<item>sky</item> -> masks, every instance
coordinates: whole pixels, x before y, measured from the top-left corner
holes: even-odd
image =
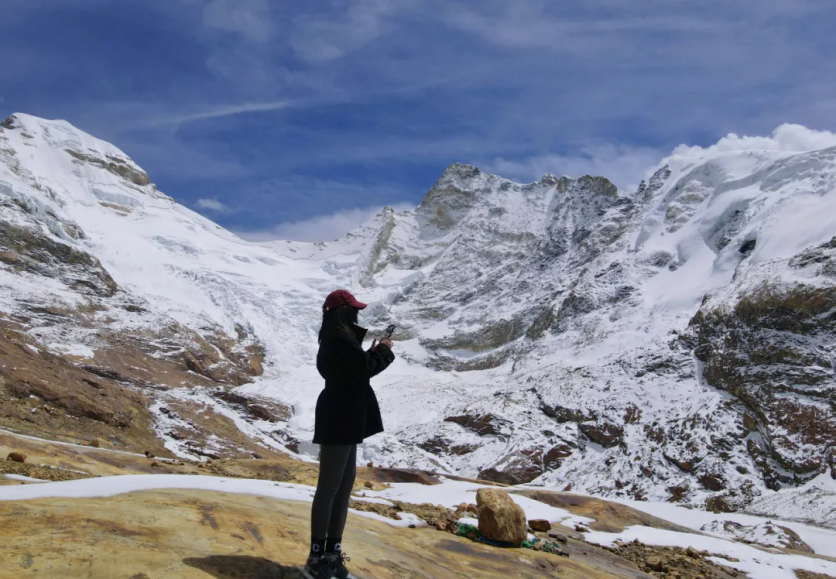
[[[0,117],[17,112],[62,119],[121,148],[145,169],[162,192],[248,239],[333,240],[388,205],[401,209],[416,206],[448,165],[461,161],[521,182],[537,181],[546,173],[573,177],[599,173],[629,191],[678,144],[708,146],[727,134],[768,135],[782,123],[798,123],[817,130],[836,130],[836,42],[831,38],[836,6],[832,0],[641,0],[563,0],[309,0],[305,2],[258,0],[0,0]]]

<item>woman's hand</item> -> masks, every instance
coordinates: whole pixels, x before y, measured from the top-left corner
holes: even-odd
[[[380,344],[387,346],[391,351],[393,348],[393,343],[391,339],[389,338],[383,338],[380,342]]]

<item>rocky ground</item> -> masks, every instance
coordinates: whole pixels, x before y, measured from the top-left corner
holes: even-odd
[[[106,499],[50,499],[0,504],[0,534],[3,538],[0,559],[0,577],[76,577],[150,579],[166,577],[244,579],[302,578],[297,568],[304,563],[308,547],[309,504],[211,492],[159,491],[128,494]],[[354,570],[364,578],[420,579],[437,578],[642,577],[647,577],[631,563],[592,548],[584,559],[568,559],[530,550],[498,549],[426,528],[405,529],[351,515],[344,543]]]
[[[296,568],[304,561],[308,544],[309,504],[244,495],[234,495],[205,491],[148,491],[101,499],[45,499],[34,501],[0,502],[0,533],[5,539],[0,550],[0,577],[122,577],[129,578],[184,577],[250,578],[301,577]],[[398,528],[351,514],[346,547],[350,544],[353,567],[365,577],[551,577],[644,577],[636,566],[590,544],[578,561],[528,549],[496,549],[436,529],[434,523],[458,519],[454,512],[439,506],[398,503],[398,511],[415,513],[434,525],[422,528]],[[37,478],[85,476],[158,472],[233,477],[251,476],[269,480],[314,484],[318,465],[295,460],[221,460],[205,464],[167,460],[114,450],[43,441],[0,430],[0,454],[27,453],[26,462],[0,461],[2,472],[15,472]],[[355,493],[382,488],[388,482],[438,482],[431,474],[364,467],[359,469]],[[357,501],[353,504],[395,518],[395,510]],[[31,482],[8,481],[14,484],[38,484]]]
[[[634,542],[629,544],[613,547],[611,551],[621,557],[634,562],[644,571],[653,576],[675,579],[686,579],[733,578],[745,575],[733,569],[725,568],[704,559],[711,554],[690,549],[653,547],[645,545],[639,542]]]
[[[198,490],[169,490],[161,489],[93,499],[48,498],[23,501],[0,501],[0,577],[70,577],[152,579],[167,577],[232,579],[301,578],[298,568],[304,561],[308,544],[309,504],[250,495]],[[585,542],[581,533],[561,526],[532,533],[544,541],[559,541],[564,557],[528,548],[512,549],[492,547],[454,534],[456,521],[468,512],[468,504],[455,510],[436,505],[394,501],[395,507],[354,500],[351,507],[396,519],[401,512],[413,513],[429,524],[422,528],[395,527],[351,513],[345,543],[353,568],[364,578],[414,578],[517,577],[521,578],[662,577],[669,579],[728,579],[744,575],[705,560],[709,552],[649,546],[636,542],[604,548]],[[318,465],[285,457],[281,460],[232,459],[200,463],[160,458],[102,448],[45,441],[0,430],[0,456],[14,452],[27,455],[25,463],[0,459],[0,472],[51,480],[119,474],[164,473],[209,475],[315,484]],[[593,519],[591,529],[615,533],[636,524],[683,532],[688,530],[620,504],[566,493],[507,489]],[[434,475],[418,471],[365,467],[359,468],[355,496],[398,482],[439,483]],[[818,579],[824,575],[799,574],[800,579]],[[8,484],[40,484],[35,482],[8,480]]]
[[[25,476],[43,481],[50,481],[54,482],[59,481],[74,480],[82,478],[87,478],[90,476],[74,471],[46,466],[42,466],[16,462],[10,460],[0,461],[0,475],[5,475],[7,474]]]

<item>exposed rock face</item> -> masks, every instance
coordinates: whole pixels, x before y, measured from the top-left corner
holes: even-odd
[[[568,408],[557,404],[553,405],[542,404],[541,409],[546,415],[552,418],[559,423],[573,422],[578,423],[597,419],[597,413],[592,411]]]
[[[202,333],[178,324],[173,324],[161,331],[159,340],[154,345],[158,347],[161,343],[167,346],[171,353],[170,357],[178,359],[186,369],[216,382],[236,386],[252,382],[253,378],[263,373],[264,348],[240,326],[236,327],[237,339],[224,333],[220,328],[205,328]]]
[[[489,435],[498,436],[502,434],[502,428],[504,421],[490,414],[478,415],[480,416],[466,415],[454,416],[445,418],[445,422],[450,422],[458,424],[472,431],[481,436],[487,436]]]
[[[417,446],[422,449],[433,454],[440,454],[450,451],[450,440],[437,436],[417,444]]]
[[[515,503],[505,491],[493,488],[482,488],[477,491],[477,499],[479,526],[479,531],[486,537],[492,540],[506,542],[518,547],[527,537],[525,513],[521,507]]]
[[[193,451],[184,451],[184,455],[250,456],[254,453],[271,454],[240,431],[228,417],[206,411],[206,406],[175,399],[158,406],[151,401],[160,395],[160,388],[183,388],[184,383],[211,389],[216,383],[189,371],[172,359],[158,359],[143,353],[149,342],[136,343],[137,337],[128,339],[101,334],[103,348],[95,353],[95,359],[82,363],[42,349],[16,323],[4,328],[0,318],[0,354],[6,367],[0,368],[0,424],[37,435],[47,432],[83,443],[93,440],[114,441],[119,449],[143,450],[150,448],[163,455],[168,454],[155,432],[155,423],[163,435],[171,437],[175,443]],[[279,403],[246,399],[246,405],[239,408],[251,420],[281,421],[289,418],[289,410]],[[77,321],[78,312],[66,311],[58,318],[48,313],[33,314],[33,319],[53,318],[53,324],[69,324]],[[212,441],[211,450],[207,450],[207,441]]]
[[[531,529],[537,532],[547,532],[551,530],[551,523],[546,520],[539,519],[528,521],[528,524]]]
[[[36,352],[30,349],[20,335],[12,331],[0,329],[0,356],[6,363],[4,367],[0,367],[0,387],[4,392],[2,404],[7,407],[6,416],[24,416],[28,412],[30,421],[47,420],[50,416],[50,409],[63,415],[91,420],[116,429],[129,429],[135,421],[144,422],[146,427],[150,421],[143,397],[113,382],[80,369],[57,356],[44,352]],[[41,401],[45,406],[30,407],[29,399]]]
[[[543,461],[545,469],[552,470],[559,468],[561,465],[563,460],[571,455],[573,451],[572,447],[566,444],[560,444],[549,449],[543,456]]]
[[[77,160],[99,166],[110,172],[122,177],[136,185],[143,186],[149,185],[150,181],[148,175],[123,159],[115,156],[107,156],[103,158],[98,157],[78,152],[71,149],[64,150],[71,156]]]
[[[54,240],[35,227],[27,228],[16,226],[0,220],[0,262],[4,263],[17,272],[24,272],[50,278],[57,278],[70,287],[81,292],[103,297],[111,296],[118,290],[117,285],[98,260],[87,253],[79,250],[71,245]]]
[[[622,442],[624,434],[623,428],[614,424],[605,422],[593,423],[585,423],[579,424],[579,429],[591,440],[606,448],[616,446]]]
[[[290,410],[287,406],[268,400],[261,400],[247,397],[227,391],[217,391],[213,396],[239,408],[243,412],[250,415],[255,419],[264,420],[271,422],[280,422],[287,421],[291,416]]]
[[[743,294],[732,310],[702,308],[690,323],[697,341],[695,353],[704,364],[704,375],[709,384],[730,392],[742,402],[747,412],[742,419],[743,429],[761,435],[748,439],[747,450],[767,485],[775,489],[800,483],[823,472],[827,467],[828,454],[816,450],[836,446],[836,419],[831,408],[836,386],[832,353],[836,343],[836,286],[815,287],[800,285],[784,287],[765,284]],[[822,261],[830,260],[832,242],[793,260],[797,264],[818,267]]]
[[[500,463],[489,468],[481,470],[478,475],[480,479],[512,485],[523,484],[533,481],[544,472],[542,452],[538,450],[532,450],[515,453],[501,459]]]

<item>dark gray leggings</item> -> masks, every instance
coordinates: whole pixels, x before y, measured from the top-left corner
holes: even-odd
[[[341,538],[346,522],[349,505],[350,495],[354,484],[356,473],[356,445],[321,445],[320,452],[320,468],[318,482],[312,506],[311,525],[311,534],[314,539]]]

